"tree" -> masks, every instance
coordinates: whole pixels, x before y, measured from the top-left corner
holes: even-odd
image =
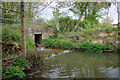
[[[2,8],[2,23],[9,23],[13,24],[15,22],[12,20],[7,21],[4,19],[17,19],[15,20],[20,19],[20,13],[19,15],[20,11],[20,3],[18,2],[2,2],[2,6],[1,4]]]
[[[40,12],[44,10],[48,5],[49,4],[44,3],[40,2],[42,3],[33,2],[35,3],[29,2],[24,2],[24,6],[25,10],[23,11],[25,11],[25,15],[24,19],[27,21],[32,21],[36,20],[36,17],[39,18],[41,17],[37,14],[39,13],[40,15]],[[19,16],[20,12],[20,2],[2,2],[2,14],[3,22],[5,22],[4,18],[5,20],[5,18],[9,19],[20,20],[20,14]],[[13,25],[14,21],[13,20],[9,20],[9,21],[6,22],[8,23],[12,23]]]
[[[102,3],[96,2],[74,2],[72,6],[71,4],[71,8],[69,10],[73,12],[73,13],[79,17],[79,18],[76,25],[75,24],[74,30],[76,30],[78,28],[79,24],[81,21],[81,20],[85,18],[86,19],[90,19],[92,16],[93,20],[96,20],[96,17],[98,17],[102,16],[97,13],[99,12],[104,8],[106,8],[112,4],[110,2],[108,5],[104,2],[105,3],[101,2]]]
[[[21,28],[22,40],[22,52],[23,54],[22,53],[24,60],[26,57],[26,40],[25,35],[24,22],[24,1],[22,0],[21,5]]]
[[[76,24],[77,20],[75,19],[73,19],[69,16],[65,17],[60,17],[60,32],[71,32]]]
[[[101,26],[105,27],[108,26],[112,26],[112,24],[113,20],[109,17],[105,18],[102,20]]]
[[[79,16],[78,22],[77,23],[74,28],[74,30],[76,30],[83,16],[83,15],[87,8],[88,2],[74,2],[73,8],[68,9],[73,12],[75,14]]]
[[[120,2],[117,3],[118,15],[118,26],[120,29]]]
[[[57,37],[59,37],[59,23],[60,19],[59,19],[62,13],[60,11],[61,6],[60,5],[58,1],[55,6],[52,6],[53,11],[53,15],[55,19],[57,31]]]

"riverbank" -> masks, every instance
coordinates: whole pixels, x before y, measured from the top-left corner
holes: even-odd
[[[47,48],[51,48],[62,49],[66,49],[75,50],[89,52],[102,52],[100,53],[105,52],[117,52],[118,50],[118,46],[116,46],[115,45],[114,50],[109,48],[110,47],[106,44],[103,44],[98,42],[96,43],[92,43],[91,41],[87,41],[81,42],[76,43],[66,39],[47,39],[43,40],[43,45]]]

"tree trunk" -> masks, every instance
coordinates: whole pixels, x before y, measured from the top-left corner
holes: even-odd
[[[24,2],[25,1],[21,0],[21,28],[22,40],[22,54],[23,52],[22,56],[23,54],[23,59],[27,58],[26,57],[26,43],[25,36],[24,23]]]
[[[74,28],[74,32],[76,30],[82,18],[83,14],[81,14],[79,18],[77,23]]]
[[[117,3],[118,15],[118,31],[120,28],[120,2]],[[118,53],[120,50],[120,46],[118,46]],[[120,32],[119,31],[118,36],[120,36]],[[120,41],[119,37],[118,40],[119,41]],[[120,44],[120,43],[119,42],[119,44]]]
[[[120,3],[119,1],[117,5],[118,5],[117,9],[118,7],[118,28],[120,28]]]
[[[57,18],[56,29],[57,27],[57,37],[59,37],[59,18]]]

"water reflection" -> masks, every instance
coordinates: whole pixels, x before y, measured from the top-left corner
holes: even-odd
[[[43,69],[44,70],[40,72],[42,73],[38,73],[34,75],[32,76],[35,77],[37,76],[37,78],[41,77],[50,78],[118,78],[118,55],[116,54],[100,54],[84,53],[77,52],[73,52],[71,53],[63,54],[53,57],[49,58],[46,60],[46,64]]]

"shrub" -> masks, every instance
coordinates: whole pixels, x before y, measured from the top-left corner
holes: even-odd
[[[72,43],[71,42],[71,41],[63,39],[61,41],[60,39],[60,44],[61,48],[68,49],[70,49]]]
[[[76,50],[77,49],[76,44],[77,43],[71,43],[70,49]]]
[[[13,41],[17,42],[21,40],[21,34],[15,33],[9,33],[11,34],[7,33],[4,33],[2,34],[3,38],[2,36],[3,41],[7,42],[5,41],[15,40]]]
[[[100,43],[95,43],[93,47],[94,51],[98,52],[107,51],[107,46]]]
[[[89,42],[85,42],[81,45],[81,49],[85,51],[94,52],[99,52],[106,51],[107,50],[107,46],[100,43],[98,43],[92,44],[94,43],[87,41]]]
[[[21,79],[25,77],[25,73],[23,72],[24,68],[20,68],[19,66],[8,66],[8,68],[7,66],[4,74],[3,72],[3,79],[11,79],[9,78],[17,79]]]
[[[47,39],[43,40],[44,47],[45,45],[48,49],[48,47],[54,48],[58,48],[69,49],[78,50],[82,50],[88,52],[100,52],[107,51],[107,46],[100,43],[97,43],[93,44],[92,42],[88,41],[85,42],[85,40],[83,43],[79,42],[77,44],[65,39]]]
[[[14,40],[16,42],[20,41],[21,39],[20,29],[15,27],[19,27],[17,26],[9,26],[7,25],[3,27],[2,30],[2,40],[6,42],[7,41]]]
[[[16,43],[17,42],[21,40],[21,34],[15,33],[13,34],[11,34],[12,41],[13,39]]]
[[[81,46],[81,49],[84,51],[93,51],[93,44],[90,42],[83,42]]]
[[[59,48],[70,49],[71,47],[72,42],[68,40],[62,39],[45,39],[44,41],[43,39],[44,47],[45,45],[48,49],[48,47],[55,48]]]
[[[20,59],[18,59],[15,63],[14,61],[14,65],[17,66],[21,66],[25,68],[25,67],[29,68],[29,64],[28,60]]]

